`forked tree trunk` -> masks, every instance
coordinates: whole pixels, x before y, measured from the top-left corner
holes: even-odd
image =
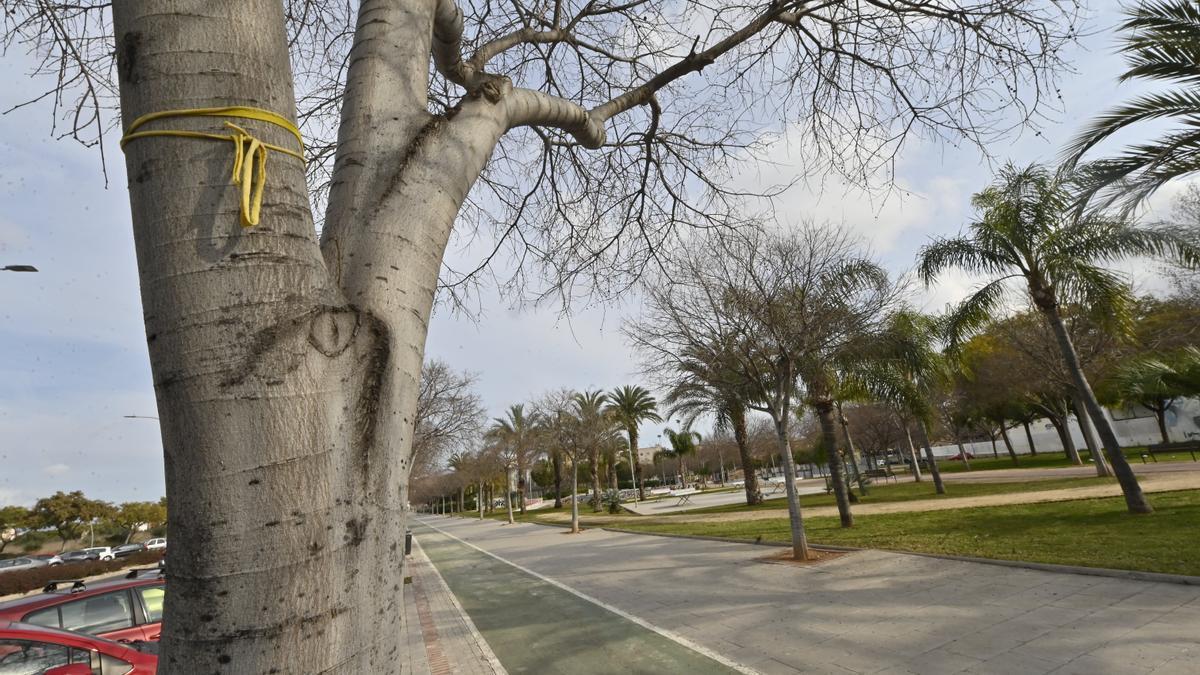
[[[1069,429],[1066,418],[1060,418],[1056,416],[1048,416],[1051,422],[1060,438],[1060,442],[1063,446],[1066,457],[1076,465],[1082,465],[1082,459],[1080,458]]]
[[[1098,477],[1107,477],[1111,476],[1095,430],[1082,399],[1077,392],[1072,392],[1073,406],[1077,422],[1087,446]]]
[[[763,502],[763,496],[758,485],[758,481],[748,442],[745,413],[737,414],[731,414],[731,421],[734,437],[738,447],[740,461],[743,469],[744,487],[747,505],[755,505]]]
[[[1128,510],[1132,513],[1151,513],[1153,509],[1144,495],[1133,471],[1122,451],[1114,430],[1098,401],[1087,380],[1068,332],[1056,307],[1043,309],[1043,314],[1051,326],[1068,371],[1075,385],[1075,390],[1081,398],[1085,408],[1095,425],[1113,472],[1121,486]]]
[[[936,494],[945,494],[946,490],[931,445],[926,424],[923,420],[918,420],[917,425],[919,440],[923,447],[935,487]]]
[[[828,401],[814,402],[813,406],[818,418],[822,436],[822,444],[830,470],[830,478],[833,488],[838,509],[841,526],[844,528],[853,527],[853,518],[847,486],[841,458],[838,451],[836,433],[836,426],[833,417],[833,403]]]

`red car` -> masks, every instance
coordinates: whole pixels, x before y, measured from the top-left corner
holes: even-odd
[[[67,631],[0,620],[0,674],[14,673],[36,675],[155,675],[157,668],[157,656],[139,651],[109,640]]]
[[[9,621],[94,635],[124,643],[159,641],[165,589],[165,580],[158,569],[143,571],[152,573],[119,579],[85,583],[81,581],[52,582],[40,593],[0,603],[0,621]],[[0,667],[0,675],[6,672]]]

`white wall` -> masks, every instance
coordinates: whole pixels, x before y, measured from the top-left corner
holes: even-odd
[[[1111,411],[1106,410],[1123,447],[1159,443],[1161,439],[1154,414],[1143,409],[1135,411],[1117,411],[1115,418]],[[1200,401],[1189,399],[1175,403],[1168,412],[1166,418],[1168,432],[1173,442],[1200,438],[1200,426],[1196,423],[1200,415]],[[1063,452],[1063,448],[1057,433],[1050,421],[1042,419],[1031,424],[1030,429],[1038,452]],[[1018,426],[1009,430],[1009,437],[1017,454],[1029,454],[1029,445],[1023,428]],[[964,444],[967,452],[976,457],[992,457],[992,443],[986,440]],[[1076,447],[1082,451],[1087,447],[1075,418],[1071,416],[1068,423]],[[933,446],[935,456],[952,456],[958,454],[958,448],[955,444]],[[997,438],[996,449],[1000,456],[1008,456],[1002,438]]]

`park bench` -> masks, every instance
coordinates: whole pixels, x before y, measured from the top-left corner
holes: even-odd
[[[866,477],[873,478],[871,479],[881,478],[885,480],[890,479],[893,481],[898,481],[895,473],[890,468],[885,466],[884,468],[871,469],[863,471],[862,474]]]
[[[767,482],[771,485],[771,489],[767,494],[772,494],[786,490],[786,477],[782,476],[777,476],[768,479]]]
[[[674,491],[670,488],[663,487],[665,488],[654,488],[649,491],[650,495],[657,497],[669,495],[669,494]]]
[[[1189,441],[1153,444],[1148,446],[1147,450],[1152,460],[1157,463],[1158,461],[1155,455],[1162,453],[1170,453],[1187,452],[1190,454],[1193,461],[1197,461],[1197,451],[1200,451],[1200,441]],[[1145,453],[1142,457],[1145,464]]]
[[[679,498],[675,505],[676,506],[680,506],[687,503],[691,503],[691,495],[700,493],[700,490],[693,488],[684,488],[686,489],[672,490],[668,493],[670,497]]]

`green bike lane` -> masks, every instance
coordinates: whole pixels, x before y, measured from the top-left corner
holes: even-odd
[[[412,527],[419,544],[504,667],[511,673],[548,673],[567,672],[579,674],[680,672],[699,675],[755,672],[726,660],[676,635],[631,616],[488,553],[416,520]]]

